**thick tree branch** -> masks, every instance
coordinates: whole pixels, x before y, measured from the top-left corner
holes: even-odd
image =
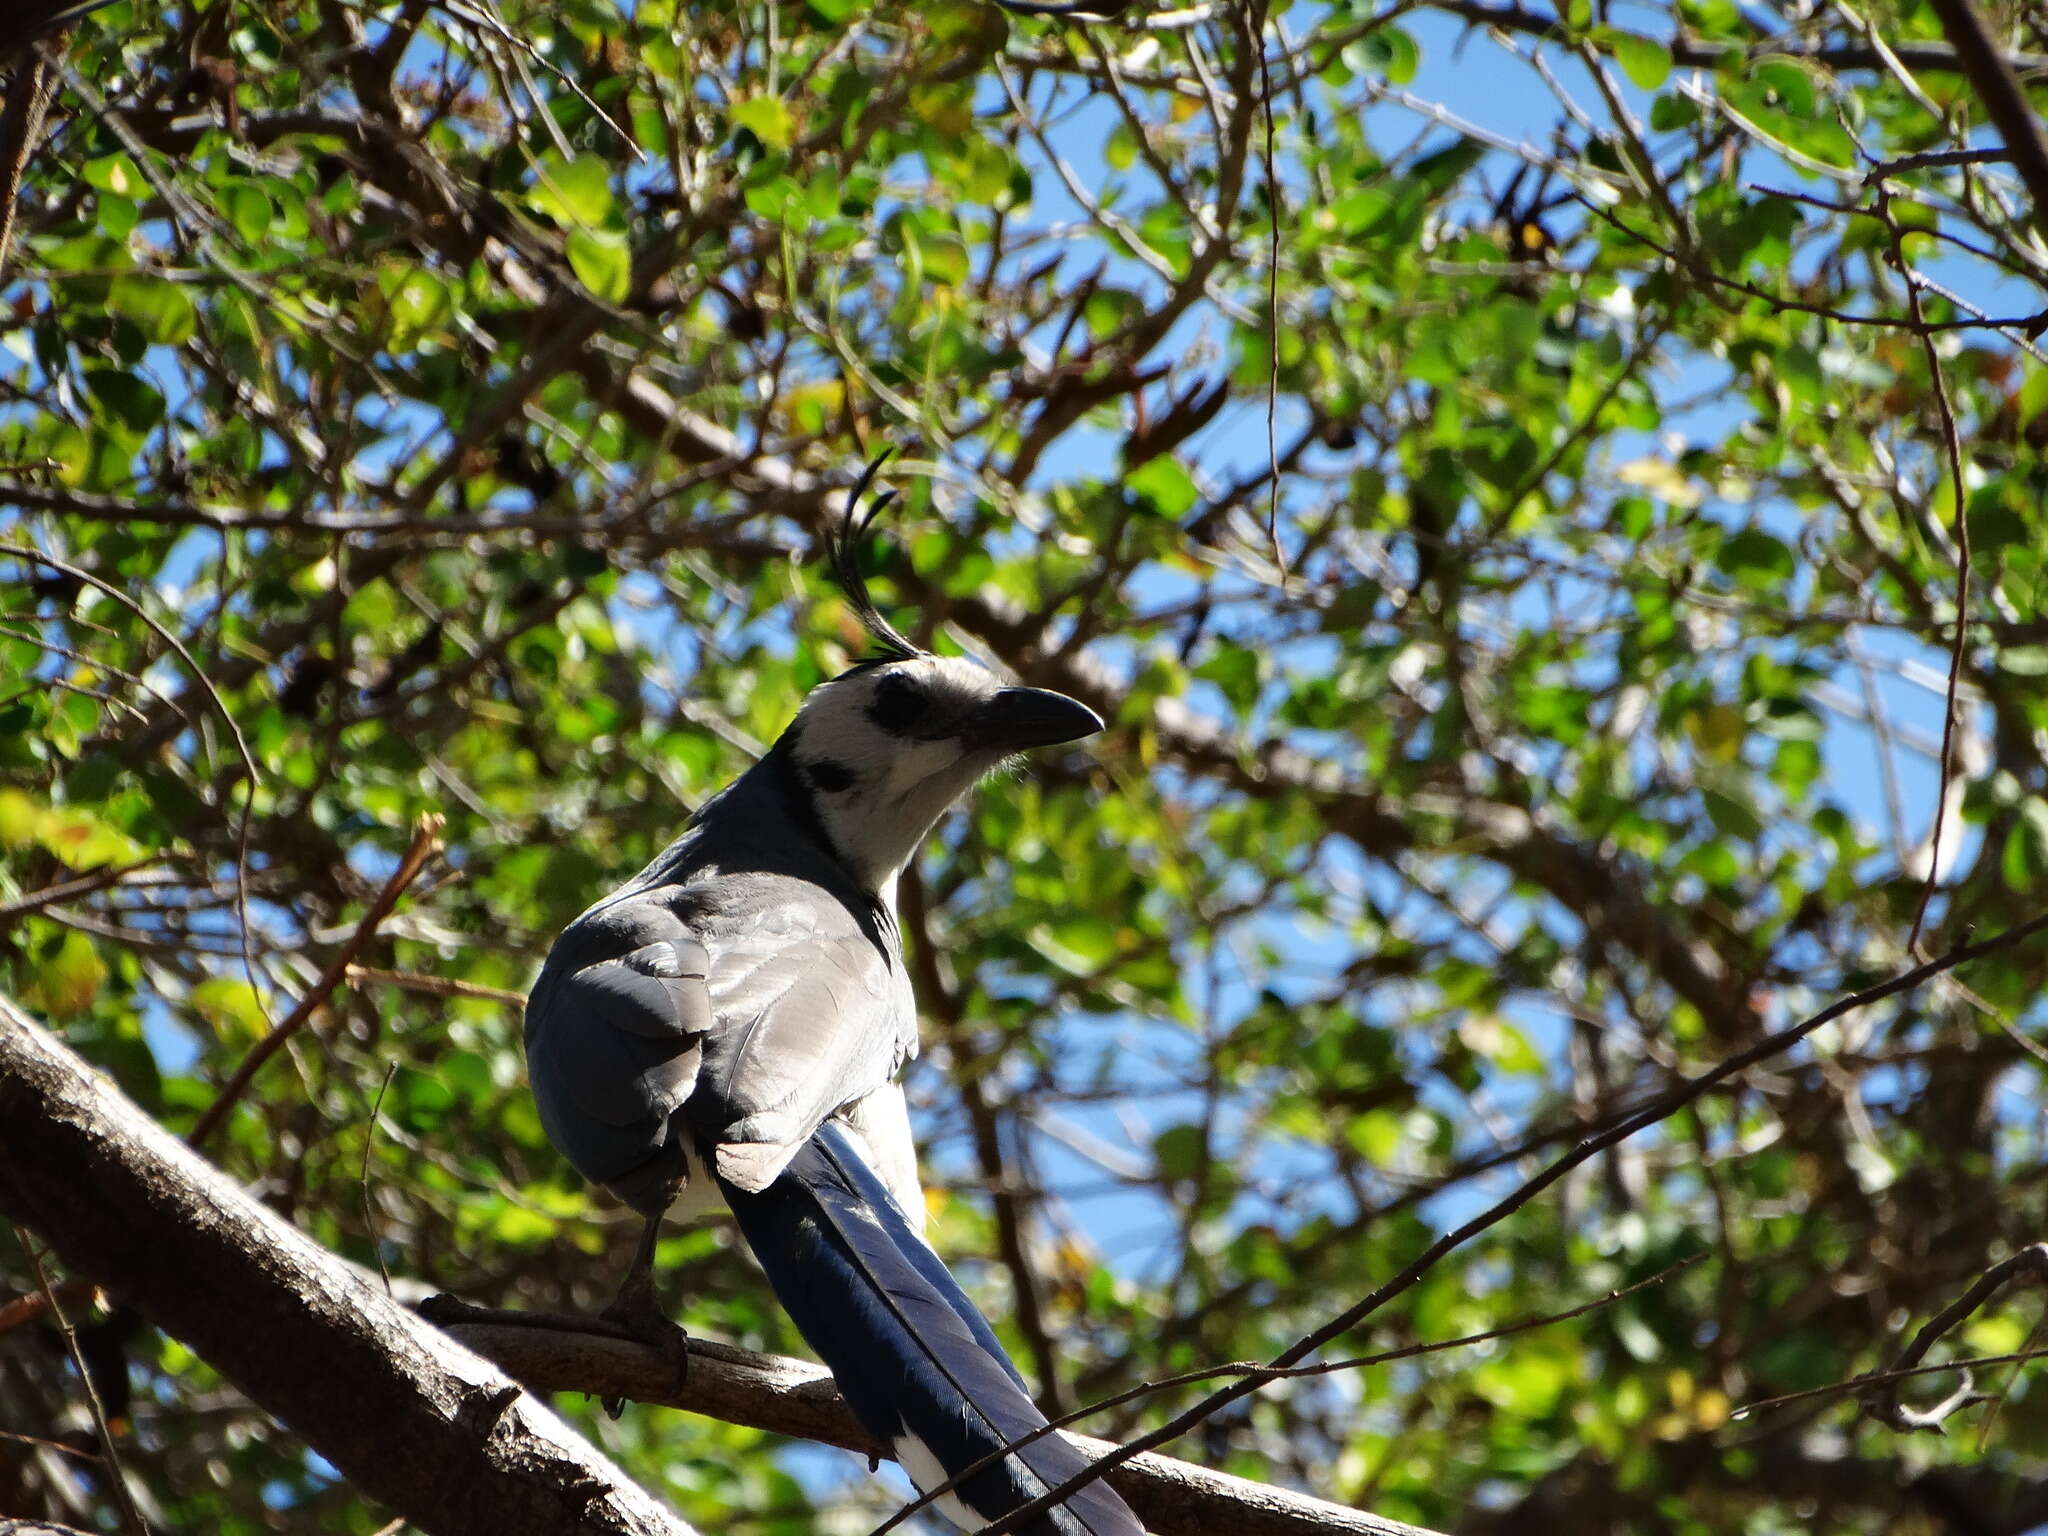
[[[549,1411],[484,1362],[420,1321],[183,1146],[6,998],[0,998],[0,1210],[44,1237],[70,1268],[90,1277],[207,1360],[254,1401],[277,1416],[361,1489],[435,1536],[689,1536],[690,1527],[658,1505]]]
[[[6,81],[6,101],[0,109],[0,283],[6,280],[16,221],[22,176],[40,140],[42,129],[55,86],[55,67],[36,53],[23,51]]]
[[[13,0],[0,24],[0,56],[25,47],[109,4],[112,0]]]

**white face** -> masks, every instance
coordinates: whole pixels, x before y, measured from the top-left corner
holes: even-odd
[[[836,849],[868,889],[885,892],[945,809],[1005,758],[1025,748],[1074,739],[1101,727],[1088,709],[1057,694],[1008,686],[987,671],[963,659],[922,655],[859,668],[811,691],[791,728],[793,762]]]

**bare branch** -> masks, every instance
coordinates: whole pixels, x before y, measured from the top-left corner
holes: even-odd
[[[822,1366],[691,1337],[688,1369],[679,1385],[674,1363],[642,1342],[591,1331],[590,1320],[503,1312],[489,1322],[450,1322],[448,1332],[533,1388],[623,1397],[698,1412],[729,1422],[835,1445],[868,1457],[891,1457],[891,1451],[861,1430]],[[1221,1531],[1243,1536],[1434,1536],[1419,1528],[1161,1456],[1147,1455],[1122,1466],[1111,1481],[1156,1536],[1207,1536]],[[1070,1436],[1086,1454],[1101,1456],[1113,1448],[1108,1441]]]
[[[186,1140],[195,1148],[203,1146],[234,1106],[264,1063],[310,1019],[345,975],[354,959],[375,935],[380,924],[440,846],[438,835],[442,820],[437,814],[422,818],[406,854],[364,914],[353,933],[288,1016],[273,1026],[249,1051],[221,1091],[195,1123]]]
[[[2048,237],[2048,139],[2015,75],[2016,62],[2001,53],[1984,20],[1969,0],[1931,0],[1961,68],[1968,76],[2033,198],[2035,223]]]
[[[1954,1392],[1930,1409],[1915,1410],[1901,1402],[1898,1391],[1906,1373],[1917,1369],[1930,1347],[1976,1312],[1993,1294],[2018,1279],[2048,1282],[2048,1244],[2037,1243],[2022,1249],[1983,1272],[1967,1290],[1920,1329],[1883,1374],[1891,1379],[1883,1390],[1865,1394],[1865,1411],[1890,1427],[1904,1432],[1942,1432],[1946,1420],[1957,1410],[1979,1400],[1968,1363],[1956,1363],[1962,1379]]]
[[[547,1409],[485,1362],[420,1321],[179,1143],[14,1004],[0,997],[0,1210],[42,1236],[72,1270],[91,1277],[200,1355],[361,1488],[436,1536],[690,1536],[690,1527],[655,1503]]]

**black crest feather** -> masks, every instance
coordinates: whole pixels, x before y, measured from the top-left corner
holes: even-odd
[[[832,575],[861,624],[880,648],[879,660],[904,660],[921,654],[919,648],[892,625],[873,602],[860,567],[860,554],[874,521],[895,497],[895,491],[880,492],[862,513],[861,504],[891,450],[886,449],[867,466],[847,497],[844,513],[836,530],[828,530],[826,537]]]

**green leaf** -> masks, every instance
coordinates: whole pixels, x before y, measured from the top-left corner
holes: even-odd
[[[1257,703],[1262,683],[1261,654],[1252,648],[1225,644],[1195,669],[1194,676],[1216,683],[1234,709],[1241,713],[1248,713]]]
[[[449,286],[435,274],[423,268],[393,264],[379,272],[379,291],[385,296],[393,346],[403,347],[413,345],[421,335],[445,324],[455,311],[454,296]]]
[[[1397,1168],[1406,1136],[1405,1115],[1392,1109],[1378,1109],[1351,1118],[1344,1125],[1344,1137],[1360,1155],[1378,1168]]]
[[[1797,567],[1791,548],[1760,528],[1750,527],[1739,530],[1725,540],[1716,556],[1716,564],[1742,584],[1752,586],[1771,586],[1788,579]]]
[[[1153,1153],[1160,1176],[1167,1179],[1185,1179],[1193,1177],[1202,1165],[1205,1144],[1205,1137],[1200,1127],[1192,1124],[1177,1124],[1164,1129],[1154,1138]]]
[[[566,229],[597,230],[611,225],[615,209],[609,164],[599,156],[585,154],[566,161],[558,156],[544,157],[536,167],[534,183],[525,196],[528,203]]]
[[[2007,885],[2017,892],[2025,894],[2048,885],[2048,802],[2037,796],[2030,796],[2022,803],[2020,813],[2007,837],[2001,852],[2001,873]]]
[[[757,96],[736,102],[730,109],[730,115],[735,124],[750,131],[761,143],[775,150],[788,149],[793,138],[795,123],[789,107],[779,97]]]
[[[215,976],[202,981],[191,989],[189,997],[192,1007],[222,1037],[248,1044],[263,1036],[270,1026],[258,995],[244,977]]]
[[[631,253],[623,239],[578,229],[570,232],[566,241],[568,260],[577,277],[596,297],[611,303],[622,303],[631,292],[632,270]]]
[[[1106,918],[1090,914],[1062,918],[1051,926],[1052,944],[1079,961],[1083,970],[1092,971],[1101,968],[1114,958],[1118,948],[1116,926]]]
[[[1649,116],[1652,129],[1659,132],[1672,132],[1689,126],[1699,120],[1701,113],[1699,105],[1689,97],[1680,95],[1660,95],[1652,102]]]
[[[260,188],[245,182],[230,188],[224,200],[224,207],[233,228],[244,243],[253,246],[258,244],[270,228],[273,218],[273,210],[270,200]]]
[[[1750,86],[1761,91],[1769,105],[1795,118],[1812,118],[1819,103],[1815,77],[1803,63],[1779,55],[1751,65],[1748,77]]]
[[[1602,40],[1630,81],[1643,90],[1654,91],[1665,83],[1672,69],[1672,56],[1666,45],[1654,39],[1630,32],[1607,30]]]
[[[107,306],[110,311],[134,322],[151,344],[177,347],[190,340],[197,328],[197,311],[181,285],[146,274],[129,274],[114,278],[108,288]]]
[[[25,996],[32,1007],[62,1021],[80,1015],[90,1008],[109,975],[89,938],[75,930],[66,930],[55,946],[28,964]]]
[[[1105,142],[1103,152],[1105,163],[1113,170],[1121,172],[1130,170],[1137,160],[1139,149],[1138,139],[1127,123],[1119,123],[1112,131]]]
[[[86,386],[96,402],[108,416],[132,433],[142,435],[152,430],[164,419],[166,404],[162,395],[150,383],[133,372],[111,369],[93,369],[85,374]]]
[[[1709,788],[1702,790],[1702,798],[1709,818],[1716,829],[1724,835],[1747,841],[1754,841],[1763,835],[1763,823],[1756,811],[1745,801],[1724,790]]]
[[[1126,488],[1160,517],[1177,520],[1191,511],[1200,499],[1200,493],[1189,473],[1171,455],[1161,455],[1150,460],[1125,478]]]
[[[138,199],[147,195],[149,188],[132,159],[126,154],[116,152],[87,161],[80,169],[81,180],[97,190],[125,199]]]

